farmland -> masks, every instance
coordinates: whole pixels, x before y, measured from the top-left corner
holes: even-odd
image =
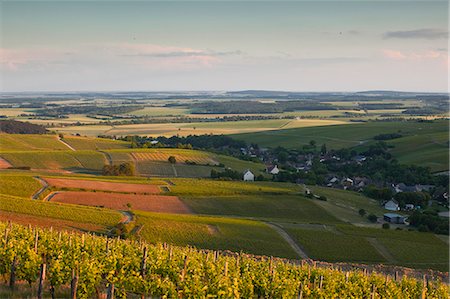
[[[55,169],[74,170],[78,169],[99,170],[106,164],[106,159],[104,155],[98,152],[92,151],[35,151],[17,151],[13,152],[4,152],[0,153],[1,156],[15,167],[29,167],[33,169]]]
[[[50,185],[59,188],[67,188],[80,189],[95,190],[116,192],[139,193],[158,193],[161,191],[157,186],[148,184],[137,184],[131,183],[113,182],[94,180],[85,180],[69,178],[56,178],[46,177],[45,180]]]
[[[62,143],[58,141],[56,135],[31,135],[23,134],[19,135],[11,134],[0,134],[0,151],[29,151],[52,150],[68,150],[67,146]]]
[[[239,219],[186,215],[162,214],[136,212],[138,225],[143,225],[140,235],[148,241],[153,243],[158,242],[168,242],[178,245],[192,245],[200,248],[229,250],[236,251],[242,251],[255,254],[274,255],[284,257],[297,258],[296,254],[282,238],[265,224],[257,221]]]
[[[72,136],[64,136],[63,140],[75,149],[78,150],[100,150],[115,149],[126,148],[130,147],[130,144],[126,142],[108,139],[102,138],[91,138]]]
[[[33,194],[39,190],[42,186],[37,180],[32,177],[28,175],[10,174],[0,173],[0,194],[15,196],[22,197],[26,197],[30,198]]]
[[[51,198],[51,202],[56,202],[89,206],[103,207],[111,209],[120,210],[136,209],[136,210],[153,212],[172,213],[183,214],[190,213],[190,209],[175,196],[155,195],[127,194],[92,192],[66,191],[61,192],[57,191]]]
[[[156,124],[136,124],[112,126],[102,125],[89,125],[65,127],[56,129],[58,132],[66,134],[79,134],[85,136],[95,137],[99,135],[106,134],[119,136],[130,135],[163,136],[169,137],[174,135],[185,136],[195,134],[195,135],[210,134],[233,134],[264,131],[271,130],[278,130],[284,128],[296,128],[307,127],[324,126],[340,124],[344,124],[344,121],[336,120],[326,120],[316,119],[312,120],[306,119],[277,119],[271,120],[257,120],[243,121],[221,122],[164,123]]]
[[[56,219],[66,220],[70,221],[100,225],[105,228],[115,226],[120,221],[121,217],[119,213],[109,210],[97,208],[72,205],[66,205],[55,203],[38,201],[3,195],[0,195],[0,210],[6,212]]]

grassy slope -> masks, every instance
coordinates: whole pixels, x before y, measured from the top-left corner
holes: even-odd
[[[6,152],[0,153],[0,156],[5,159],[15,167],[26,166],[36,169],[60,169],[83,168],[96,170],[100,170],[106,162],[104,155],[98,152],[92,151],[30,151],[20,152]]]
[[[12,174],[4,173],[0,173],[0,194],[10,195],[14,196],[23,197],[30,197],[39,190],[43,186],[39,182],[32,177],[28,175]]]
[[[26,214],[35,216],[46,217],[65,220],[103,225],[103,226],[108,227],[116,225],[120,220],[122,218],[120,213],[110,210],[105,209],[61,204],[49,202],[44,202],[36,200],[32,200],[4,195],[0,195],[0,210],[8,212],[12,212],[20,214]]]
[[[137,216],[137,223],[144,225],[140,233],[145,240],[152,242],[167,242],[178,245],[189,245],[207,249],[222,250],[242,251],[255,254],[272,255],[293,258],[297,257],[295,253],[283,239],[275,232],[263,223],[256,221],[229,218],[211,217],[154,213],[136,212]]]
[[[0,151],[19,151],[42,150],[68,150],[67,146],[57,140],[56,135],[42,135],[20,134],[0,134]]]
[[[386,133],[393,133],[400,132],[404,137],[387,142],[395,146],[392,152],[396,158],[405,163],[408,163],[429,166],[434,170],[443,170],[448,169],[448,127],[448,121],[439,120],[432,123],[414,122],[410,121],[396,122],[372,122],[343,125],[301,128],[232,135],[234,138],[256,143],[264,147],[271,147],[282,146],[288,148],[299,148],[306,144],[311,140],[315,140],[319,145],[325,143],[329,148],[340,149],[338,148],[358,146],[363,142],[373,142],[372,138],[376,135]]]
[[[116,149],[127,148],[131,145],[127,142],[114,140],[102,138],[90,138],[82,137],[68,136],[64,136],[63,140],[77,150],[97,150]]]
[[[244,195],[240,196],[232,196],[212,197],[210,196],[190,198],[183,198],[183,201],[189,205],[196,213],[216,215],[247,217],[276,221],[290,221],[304,223],[338,223],[339,221],[324,209],[314,204],[314,202],[301,195]]]
[[[368,223],[367,218],[359,216],[359,210],[364,209],[368,215],[372,213],[376,215],[381,216],[385,211],[376,200],[367,197],[359,193],[355,192],[325,187],[315,186],[309,186],[313,193],[319,195],[327,196],[327,201],[322,201],[316,200],[315,203],[322,207],[337,218],[345,222],[358,223]]]

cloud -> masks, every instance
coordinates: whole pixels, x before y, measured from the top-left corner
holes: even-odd
[[[420,52],[410,52],[395,50],[387,49],[383,49],[385,50],[381,50],[383,57],[393,60],[408,61],[441,61],[446,68],[449,64],[449,58],[448,54],[441,51],[432,50]]]
[[[391,39],[395,38],[406,39],[426,39],[430,40],[439,39],[444,39],[448,38],[448,31],[439,29],[426,28],[424,29],[411,30],[403,31],[389,31],[384,33],[383,36],[384,39]]]

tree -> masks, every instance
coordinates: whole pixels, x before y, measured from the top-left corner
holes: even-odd
[[[362,218],[363,217],[366,215],[366,210],[362,209],[359,210],[359,214]]]
[[[172,164],[175,164],[176,162],[176,158],[174,156],[170,156],[168,159],[168,162]]]
[[[326,154],[327,153],[327,149],[326,144],[323,144],[321,147],[321,152],[322,154]]]
[[[378,219],[376,215],[372,214],[371,213],[368,217],[368,219],[370,222],[375,223],[377,220]]]
[[[316,145],[316,141],[315,140],[311,140],[309,143],[310,145],[314,147]]]

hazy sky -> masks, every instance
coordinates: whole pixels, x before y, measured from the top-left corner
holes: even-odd
[[[1,34],[0,55],[1,91],[176,90],[231,90],[254,89],[304,91],[349,91],[378,89],[416,91],[447,91],[449,62],[448,49],[448,3],[429,1],[339,1],[261,2],[218,1],[208,2],[168,1],[164,2],[76,1],[53,2],[35,1],[1,2]]]

